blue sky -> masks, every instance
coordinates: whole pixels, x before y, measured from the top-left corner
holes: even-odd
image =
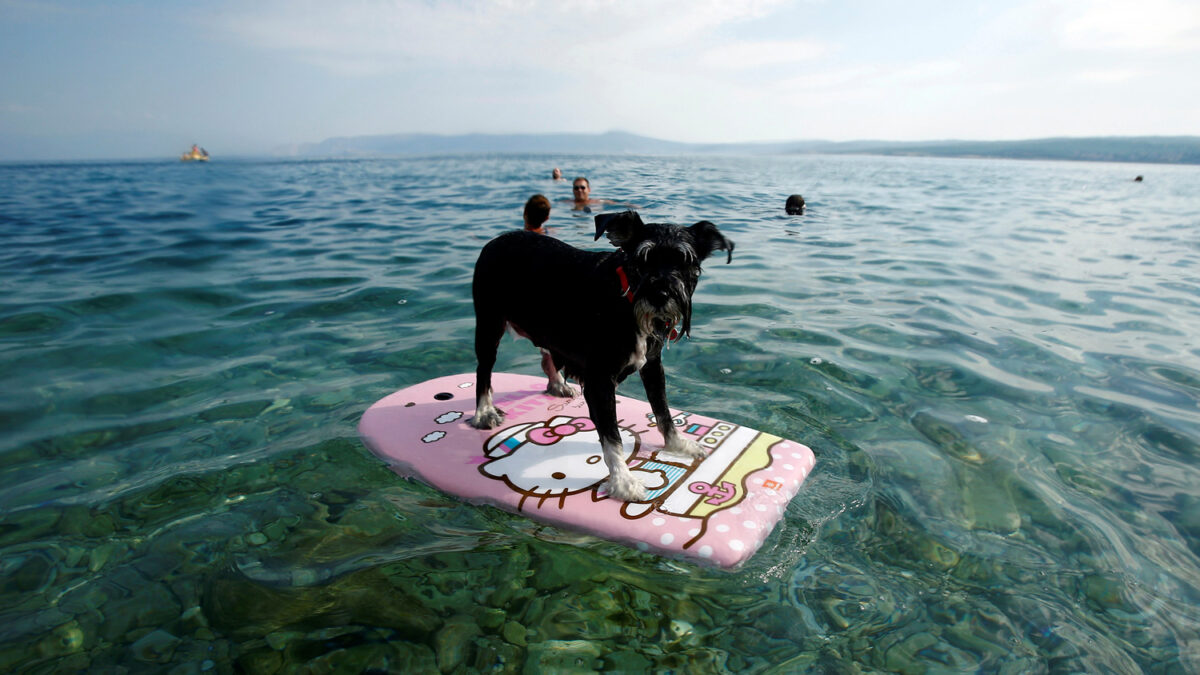
[[[1195,0],[976,2],[856,0],[500,0],[489,2],[414,0],[266,0],[229,2],[0,0],[0,160],[172,156],[197,141],[215,155],[254,154],[337,136],[415,132],[442,133],[601,132],[616,129],[677,141],[1006,139],[1099,135],[1200,135],[1200,3]]]

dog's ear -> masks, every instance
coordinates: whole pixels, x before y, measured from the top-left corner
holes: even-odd
[[[732,254],[734,247],[734,242],[726,238],[713,223],[706,221],[700,221],[687,228],[693,241],[693,245],[700,260],[704,260],[715,250],[727,250],[727,265],[731,262]]]
[[[614,214],[602,214],[595,216],[596,235],[594,240],[598,240],[601,236],[607,232],[608,238],[613,245],[619,247],[633,240],[635,236],[643,227],[643,223],[636,211],[628,210],[623,212]]]

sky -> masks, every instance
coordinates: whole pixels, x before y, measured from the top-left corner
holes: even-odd
[[[197,142],[216,156],[272,153],[333,137],[401,133],[598,133],[615,129],[683,143],[802,140],[995,140],[1075,136],[1200,135],[1200,0],[925,1],[863,0],[324,0],[108,0],[0,0],[0,160],[175,156]]]

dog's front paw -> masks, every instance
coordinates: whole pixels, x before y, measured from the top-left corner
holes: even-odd
[[[469,425],[477,429],[485,430],[494,428],[500,425],[504,420],[504,413],[496,407],[484,410],[477,410],[475,415],[468,421]]]
[[[709,449],[703,447],[694,441],[678,436],[672,436],[665,444],[664,450],[670,454],[687,458],[696,459],[706,457],[709,453]]]
[[[608,495],[614,499],[626,502],[637,502],[645,500],[646,489],[641,481],[629,473],[611,477],[608,486]]]
[[[552,396],[566,398],[572,398],[577,395],[577,391],[564,381],[554,382],[552,381],[548,383],[545,393]]]

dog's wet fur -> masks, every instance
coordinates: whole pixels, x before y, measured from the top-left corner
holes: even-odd
[[[519,231],[502,234],[485,245],[474,268],[473,293],[476,317],[477,407],[470,424],[479,429],[491,429],[502,423],[505,414],[493,404],[491,378],[499,342],[508,326],[543,350],[542,367],[548,378],[546,393],[567,398],[576,394],[563,375],[579,381],[592,420],[600,436],[604,459],[609,470],[608,494],[619,501],[643,501],[646,487],[632,475],[623,458],[615,402],[616,386],[635,371],[639,372],[656,420],[670,420],[660,351],[673,336],[691,333],[692,296],[701,273],[701,264],[714,250],[724,250],[730,263],[734,246],[713,223],[704,220],[687,227],[668,224],[644,224],[636,212],[596,215],[596,241],[605,233],[618,250],[611,252],[588,252],[541,234]],[[672,423],[659,423],[666,452],[696,459],[706,453],[698,444],[679,435]]]

